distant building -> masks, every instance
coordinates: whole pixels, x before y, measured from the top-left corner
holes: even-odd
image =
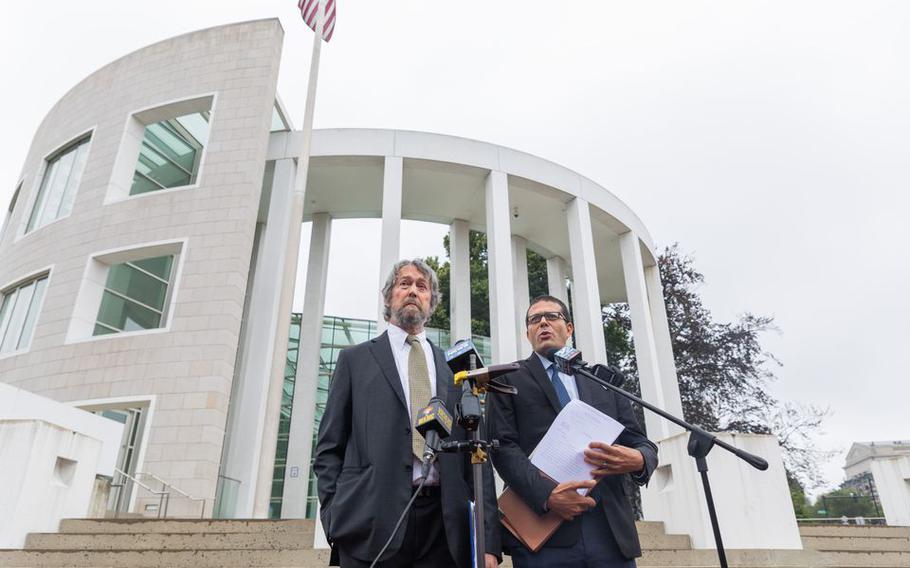
[[[861,494],[870,496],[875,502],[880,503],[888,525],[910,526],[910,441],[906,440],[897,441],[857,442],[852,445],[845,459],[844,467],[846,478],[844,485]]]

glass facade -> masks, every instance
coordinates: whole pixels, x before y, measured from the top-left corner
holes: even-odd
[[[144,134],[130,192],[130,196],[164,189],[185,186],[195,183],[199,168],[203,149],[206,145],[209,131],[209,111],[186,115],[145,126]]]
[[[170,279],[175,256],[162,256],[118,264],[110,266],[93,335],[101,335],[161,327],[164,318]]]
[[[29,346],[46,288],[48,277],[44,275],[16,287],[4,293],[0,302],[0,354],[25,349]]]
[[[64,149],[48,160],[36,200],[27,225],[26,232],[32,231],[57,219],[68,216],[72,210],[79,183],[86,163],[90,138],[86,137],[77,141]]]
[[[379,333],[375,321],[326,316],[323,322],[315,407],[313,437],[310,442],[314,450],[320,422],[324,413],[330,380],[341,349],[375,338]],[[292,314],[284,385],[270,504],[270,518],[280,518],[293,396],[299,344],[301,314]],[[316,482],[311,460],[308,474],[309,480],[307,518],[315,518],[317,505]],[[449,331],[427,327],[427,338],[442,349],[447,349],[451,344]],[[474,336],[473,340],[484,361],[489,361],[491,349],[489,337]]]

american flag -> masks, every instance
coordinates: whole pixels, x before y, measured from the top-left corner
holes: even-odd
[[[320,0],[299,0],[298,5],[303,19],[308,26],[315,31],[316,27],[317,12]],[[335,0],[326,0],[325,11],[325,19],[323,23],[323,38],[326,42],[330,41],[334,31],[336,15]]]

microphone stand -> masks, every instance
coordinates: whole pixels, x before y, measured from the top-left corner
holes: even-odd
[[[597,376],[585,368],[583,362],[574,362],[570,364],[573,373],[583,376],[655,413],[687,430],[690,434],[687,448],[688,454],[694,458],[701,477],[721,568],[727,568],[728,566],[719,526],[713,497],[708,477],[708,468],[706,457],[714,446],[718,446],[735,455],[757,469],[762,471],[768,468],[768,462],[760,457],[735,447],[720,439],[715,435],[685,421],[657,407]]]
[[[470,378],[462,382],[462,396],[457,408],[457,422],[469,433],[468,440],[447,442],[442,443],[439,451],[448,452],[471,453],[474,499],[473,516],[474,556],[475,566],[484,567],[486,549],[485,545],[483,464],[487,461],[488,449],[498,449],[498,440],[488,441],[481,439],[479,429],[482,421],[483,413],[478,394],[485,391],[484,386],[478,387],[475,380]],[[470,354],[470,370],[476,370],[477,364],[476,355]]]

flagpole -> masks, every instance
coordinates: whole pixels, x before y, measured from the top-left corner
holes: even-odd
[[[281,404],[285,371],[290,323],[297,272],[305,200],[319,64],[322,43],[326,0],[319,0],[316,17],[316,27],[313,44],[303,124],[300,133],[300,151],[297,158],[297,168],[292,192],[291,209],[283,274],[269,384],[265,422],[261,441],[259,470],[257,474],[253,518],[268,518]],[[299,387],[310,388],[306,384]],[[304,475],[308,477],[308,468]]]

